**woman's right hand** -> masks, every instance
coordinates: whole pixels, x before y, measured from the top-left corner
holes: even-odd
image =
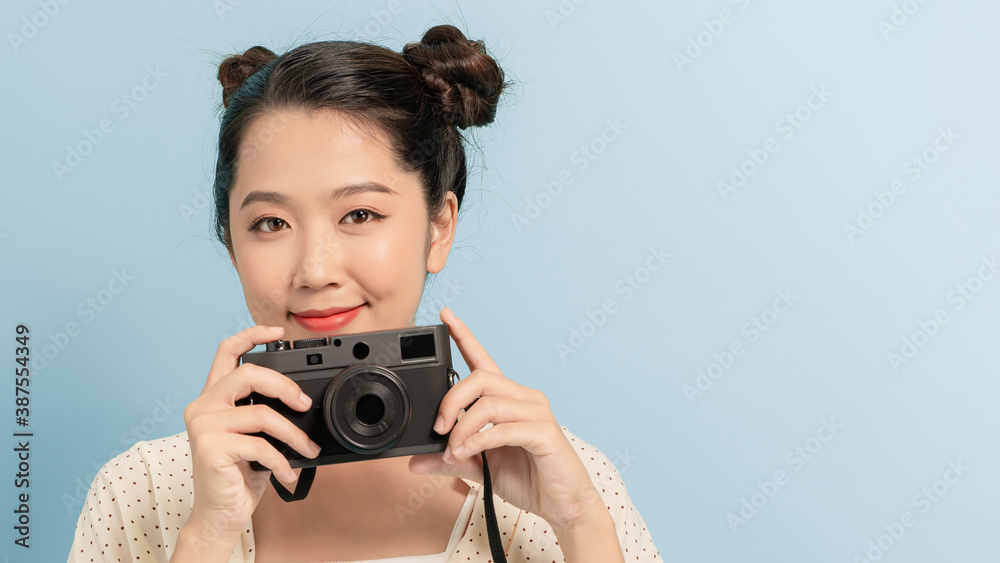
[[[221,342],[205,385],[200,395],[185,408],[184,417],[192,455],[194,502],[191,514],[178,539],[176,559],[186,559],[191,555],[197,555],[197,560],[227,560],[268,484],[269,472],[252,470],[249,462],[257,461],[285,483],[294,483],[296,476],[287,459],[264,438],[247,434],[263,432],[283,442],[304,456],[314,458],[319,454],[319,446],[310,440],[306,433],[267,405],[236,405],[237,401],[253,392],[279,399],[294,410],[307,411],[312,402],[290,378],[274,370],[253,364],[239,364],[239,357],[256,346],[279,339],[283,334],[283,327],[253,326]]]

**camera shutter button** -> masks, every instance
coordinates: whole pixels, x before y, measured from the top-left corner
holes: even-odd
[[[275,340],[277,341],[270,342],[266,344],[266,351],[269,352],[288,350],[289,349],[288,342],[283,340]]]

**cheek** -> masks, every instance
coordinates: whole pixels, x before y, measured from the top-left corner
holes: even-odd
[[[411,285],[418,294],[422,290],[424,273],[426,274],[425,233],[420,232],[419,223],[393,230],[377,240],[368,240],[352,262],[356,265],[354,269],[356,277],[365,279],[364,283],[371,293],[385,295],[409,290]]]
[[[240,279],[248,309],[257,324],[272,325],[283,319],[285,308],[285,293],[281,290],[283,282],[283,276],[286,269],[283,265],[276,264],[272,257],[268,259],[255,259],[253,255],[237,256],[237,262],[243,264],[240,269]]]

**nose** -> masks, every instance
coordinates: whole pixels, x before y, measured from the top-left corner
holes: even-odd
[[[331,285],[342,285],[345,277],[345,271],[343,267],[343,249],[334,236],[327,231],[314,230],[304,236],[299,247],[292,283],[294,288],[307,288],[318,289]]]

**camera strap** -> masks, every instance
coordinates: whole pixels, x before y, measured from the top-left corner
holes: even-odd
[[[306,467],[301,470],[294,492],[288,491],[276,478],[272,472],[270,477],[270,481],[278,495],[283,501],[288,502],[297,501],[306,498],[314,479],[316,471],[316,467]]]
[[[485,450],[481,454],[483,466],[484,509],[489,542],[494,562],[499,563],[507,563],[498,527],[493,499],[492,484]],[[301,470],[294,492],[290,492],[271,474],[270,481],[278,495],[283,501],[290,502],[305,499],[314,480],[316,467],[306,467]]]
[[[501,543],[501,539],[498,527],[493,500],[492,485],[486,455],[486,450],[481,452],[483,465],[484,507],[485,517],[489,542],[494,562],[499,563],[506,563],[506,557]]]

